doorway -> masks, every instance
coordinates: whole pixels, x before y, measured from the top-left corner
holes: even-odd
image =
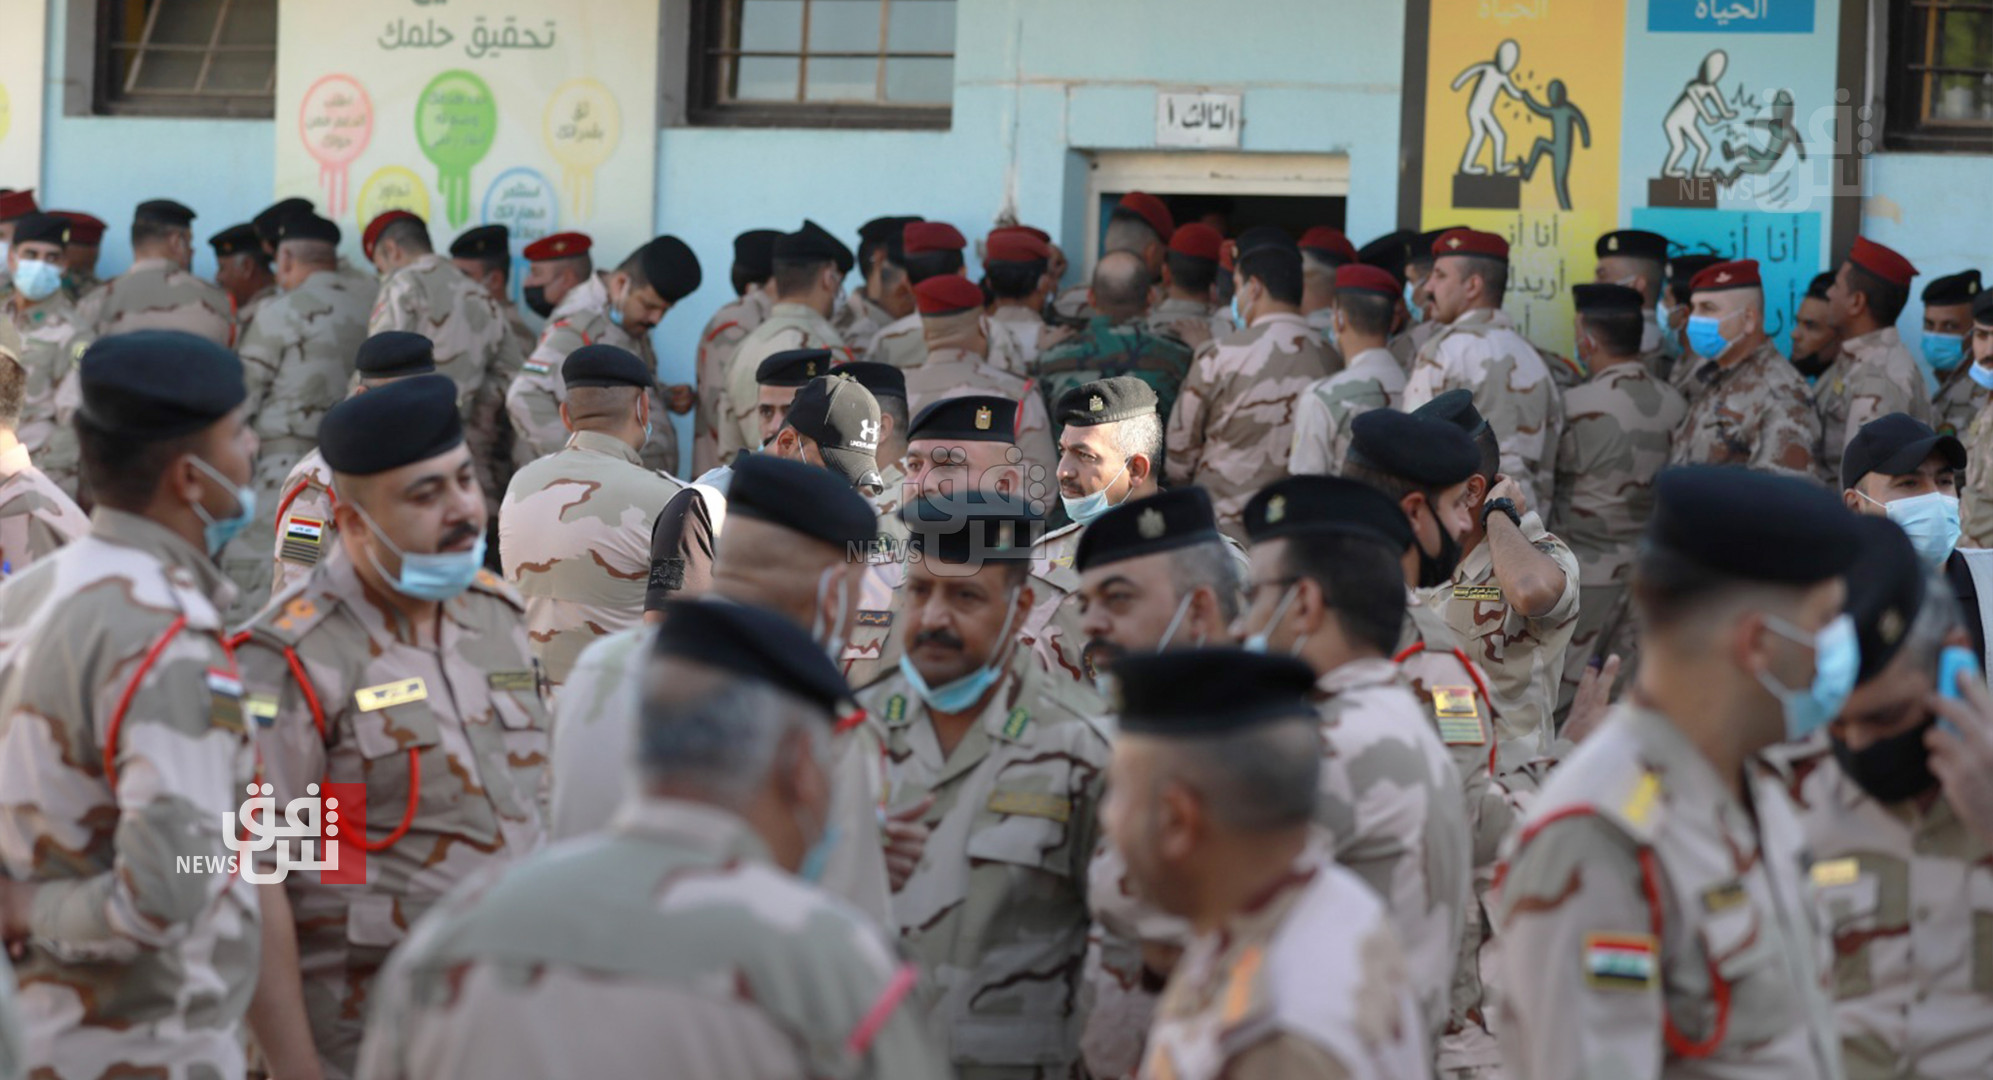
[[[1095,238],[1084,258],[1084,273],[1090,277],[1112,208],[1125,193],[1140,190],[1164,199],[1177,223],[1205,219],[1230,239],[1256,224],[1283,227],[1297,237],[1309,227],[1321,225],[1344,229],[1349,188],[1349,163],[1346,154],[1267,154],[1133,151],[1090,154],[1085,235]]]

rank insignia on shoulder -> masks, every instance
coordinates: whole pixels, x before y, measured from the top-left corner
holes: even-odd
[[[370,712],[425,700],[427,696],[425,682],[420,676],[361,689],[355,692],[355,702],[361,712]]]
[[[1069,821],[1071,814],[1071,800],[1066,797],[1040,793],[1009,790],[1000,790],[991,794],[986,808],[994,813],[1045,818],[1064,824]]]
[[[1653,771],[1645,771],[1621,807],[1621,813],[1628,821],[1637,826],[1646,824],[1660,795],[1660,781]]]
[[[886,703],[885,716],[886,720],[891,723],[899,723],[905,720],[907,699],[903,694],[893,694]]]
[[[1811,867],[1810,876],[1814,885],[1821,888],[1853,884],[1860,879],[1860,865],[1858,859],[1850,857],[1819,861]]]
[[[1587,983],[1592,989],[1645,991],[1655,985],[1657,974],[1657,941],[1651,934],[1586,933],[1584,941],[1584,967]]]
[[[1006,738],[1013,739],[1020,738],[1028,726],[1030,717],[1027,710],[1021,707],[1012,710],[1008,716],[1002,729],[1002,733]]]
[[[1453,599],[1477,602],[1502,602],[1504,598],[1500,586],[1476,586],[1460,585],[1453,588],[1452,595]]]
[[[1702,890],[1701,903],[1706,912],[1714,914],[1740,906],[1748,901],[1748,894],[1740,881],[1730,881]]]

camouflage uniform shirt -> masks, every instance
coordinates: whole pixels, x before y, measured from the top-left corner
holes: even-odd
[[[314,565],[337,546],[333,514],[334,500],[331,493],[332,474],[319,451],[315,448],[299,461],[284,481],[276,509],[277,515],[271,596],[276,595],[306,576]]]
[[[1699,391],[1690,395],[1689,412],[1672,440],[1669,464],[1736,465],[1818,481],[1813,454],[1820,438],[1820,422],[1803,379],[1769,340],[1727,369],[1706,360],[1692,379]]]
[[[105,283],[86,297],[81,306],[82,317],[98,338],[145,329],[174,330],[190,333],[229,347],[235,344],[237,327],[234,304],[228,293],[164,258],[137,259],[125,273]]]
[[[762,361],[779,352],[796,349],[819,348],[833,350],[833,364],[847,361],[851,354],[844,341],[821,314],[802,303],[774,302],[766,318],[740,342],[727,366],[718,450],[720,462],[729,464],[739,451],[757,449],[761,446],[756,371]]]
[[[696,477],[718,465],[720,433],[724,418],[726,376],[732,358],[746,336],[766,319],[772,306],[767,294],[755,287],[715,313],[701,334],[696,363],[697,403],[693,444],[693,463],[689,475]]]
[[[1064,393],[1086,382],[1117,376],[1133,376],[1148,384],[1158,395],[1158,413],[1166,423],[1192,367],[1190,350],[1180,340],[1155,333],[1140,317],[1117,323],[1096,315],[1077,336],[1048,350],[1039,358],[1035,370],[1039,390],[1049,412]]]
[[[1929,423],[1933,418],[1930,396],[1926,391],[1922,367],[1904,347],[1894,325],[1843,341],[1838,358],[1819,378],[1814,387],[1814,403],[1820,415],[1822,435],[1819,463],[1830,487],[1840,487],[1840,466],[1845,446],[1865,423],[1889,413],[1902,412]]]
[[[1500,446],[1502,472],[1517,482],[1531,506],[1544,505],[1543,497],[1552,487],[1553,459],[1563,415],[1558,395],[1545,362],[1536,349],[1517,332],[1509,315],[1500,309],[1475,309],[1460,316],[1435,334],[1419,349],[1403,397],[1403,409],[1414,410],[1446,391],[1461,388],[1472,391],[1475,407],[1493,429]]]
[[[585,345],[607,344],[632,352],[655,374],[656,361],[648,335],[635,338],[613,320],[605,273],[600,273],[570,291],[552,314],[535,350],[504,391],[504,406],[514,433],[514,463],[521,466],[564,447],[568,433],[560,418],[559,405],[565,401],[566,387],[559,371],[568,354]],[[650,391],[651,435],[640,455],[646,467],[675,475],[678,465],[678,445],[674,426],[656,387]]]
[[[1315,384],[1297,403],[1289,468],[1291,474],[1339,475],[1353,437],[1350,424],[1356,415],[1378,408],[1398,408],[1407,382],[1407,374],[1387,349],[1371,348],[1354,355],[1347,368]]]
[[[33,305],[25,305],[25,298],[14,293],[6,302],[7,313],[23,339],[21,361],[26,377],[23,411],[17,435],[49,478],[73,497],[78,493],[80,481],[79,446],[69,420],[74,404],[80,403],[80,386],[73,377],[79,358],[95,339],[74,304],[59,294]]]
[[[892,316],[868,297],[858,292],[846,293],[835,310],[832,325],[841,339],[846,342],[854,361],[871,359],[865,348],[882,327],[894,321]]]
[[[927,355],[924,331],[919,313],[915,311],[880,328],[867,344],[864,351],[867,360],[885,363],[905,369],[917,368],[925,362]]]
[[[991,357],[1009,372],[1021,376],[1029,376],[1036,370],[1040,357],[1048,350],[1072,337],[1072,332],[1068,328],[1048,326],[1038,312],[1015,305],[1002,305],[994,308],[984,319],[984,328],[989,337]]]
[[[18,443],[0,455],[0,576],[18,575],[33,563],[86,534],[89,528],[89,519],[73,500],[32,464],[28,448]]]

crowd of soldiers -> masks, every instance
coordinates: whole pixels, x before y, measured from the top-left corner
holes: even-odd
[[[211,237],[217,280],[192,275],[193,212],[166,199],[135,208],[127,272],[94,276],[104,222],[0,191],[0,926],[14,974],[0,985],[0,1077],[702,1077],[1222,1078],[1975,1077],[1993,1076],[1993,697],[1984,678],[1993,596],[1993,296],[1970,270],[1926,286],[1921,362],[1896,333],[1917,270],[1864,237],[1792,312],[1769,315],[1757,264],[1626,229],[1598,238],[1596,282],[1572,288],[1573,356],[1536,348],[1504,310],[1508,243],[1472,228],[1397,231],[1358,248],[1340,232],[1175,221],[1163,200],[1133,192],[1111,210],[1087,285],[1062,289],[1068,260],[1043,230],[1005,222],[972,244],[954,225],[895,215],[865,224],[855,251],[816,223],[740,234],[689,385],[662,383],[650,333],[703,284],[700,258],[668,234],[598,267],[598,238],[563,232],[526,243],[518,309],[505,227],[471,228],[440,254],[423,219],[394,210],[364,227],[365,273],[341,258],[342,227],[292,198]],[[258,801],[357,865],[272,853]],[[694,425],[685,467],[673,416]]]

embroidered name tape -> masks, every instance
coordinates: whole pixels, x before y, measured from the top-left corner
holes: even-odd
[[[1860,878],[1860,866],[1857,858],[1848,857],[1821,861],[1814,864],[1811,870],[1812,881],[1816,887],[1829,887],[1853,884]]]
[[[357,707],[363,712],[370,712],[427,699],[426,685],[420,677],[407,679],[357,690],[354,696]]]
[[[987,803],[987,809],[995,813],[1045,818],[1062,823],[1068,822],[1071,816],[1071,800],[1065,797],[1031,792],[999,790],[993,793]]]
[[[1480,602],[1503,602],[1503,595],[1499,586],[1476,586],[1460,585],[1454,587],[1452,594],[1453,599]]]
[[[537,680],[532,670],[505,670],[489,672],[488,677],[488,685],[491,690],[521,692],[534,691],[537,687]]]

